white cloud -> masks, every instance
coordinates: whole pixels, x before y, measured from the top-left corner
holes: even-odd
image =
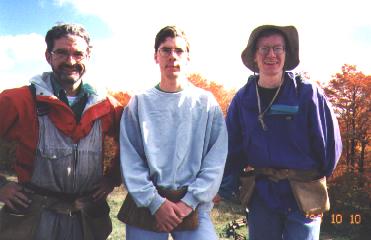
[[[369,57],[371,53],[371,42],[367,45],[360,45],[354,41],[352,29],[362,26],[371,26],[371,20],[368,16],[366,2],[359,0],[354,0],[350,3],[344,0],[333,1],[313,0],[300,3],[292,0],[271,1],[221,0],[189,0],[185,1],[163,0],[142,0],[132,1],[110,0],[55,0],[58,5],[68,4],[73,6],[82,14],[97,16],[109,26],[112,32],[112,37],[105,39],[93,39],[94,49],[91,65],[88,74],[95,84],[119,90],[138,90],[155,84],[159,79],[159,73],[153,59],[153,49],[155,34],[165,25],[174,24],[178,25],[185,30],[190,40],[191,48],[192,69],[204,75],[207,79],[215,81],[229,87],[241,87],[251,73],[242,63],[240,57],[241,52],[246,45],[250,32],[257,26],[262,24],[293,25],[298,28],[300,40],[300,53],[301,63],[296,70],[309,72],[313,79],[323,81],[330,80],[331,76],[340,71],[343,64],[354,64],[358,66],[358,70],[370,75],[370,68]],[[17,58],[10,57],[8,49],[0,58],[1,68],[8,68],[15,64],[22,56],[35,54],[24,49],[22,55],[15,54]],[[32,45],[33,51],[44,51],[44,45]],[[44,62],[43,57],[37,56],[35,62]]]
[[[47,65],[44,59],[45,44],[43,36],[35,34],[27,34],[29,35],[5,36],[0,36],[0,69],[1,73],[0,86],[0,90],[3,89],[28,84],[28,80],[34,75],[38,74],[43,71],[47,70]]]
[[[91,62],[88,70],[86,79],[90,79],[96,86],[103,87],[114,90],[137,91],[141,89],[150,87],[157,81],[156,76],[158,76],[157,70],[153,58],[152,59],[153,53],[148,49],[141,48],[140,45],[134,45],[130,47],[123,47],[121,38],[116,38],[112,39],[103,39],[95,42],[94,45]],[[141,56],[149,56],[145,58]],[[129,52],[133,52],[130,55]]]
[[[145,68],[150,69],[151,50],[155,35],[160,28],[169,24],[179,24],[190,37],[193,69],[200,72],[208,78],[228,86],[238,87],[245,81],[250,73],[241,63],[240,54],[247,42],[249,34],[256,26],[269,23],[279,25],[294,25],[299,29],[301,62],[297,70],[302,71],[308,71],[314,79],[329,80],[331,76],[340,70],[342,65],[346,63],[369,67],[366,57],[362,57],[362,52],[366,49],[353,45],[350,30],[361,24],[371,23],[364,1],[354,0],[351,4],[346,0],[330,1],[317,0],[302,2],[299,6],[297,1],[290,0],[274,1],[249,1],[243,0],[233,1],[219,0],[201,1],[179,1],[161,0],[119,1],[109,0],[105,1],[93,0],[88,1],[80,0],[75,1],[67,0],[65,2],[73,3],[81,12],[98,16],[109,25],[114,33],[114,37],[118,39],[116,47],[124,51],[122,57],[115,60],[122,62],[120,74],[124,75],[126,71],[139,67],[141,74],[131,73],[141,82],[143,77],[148,78],[150,74],[145,74]]]

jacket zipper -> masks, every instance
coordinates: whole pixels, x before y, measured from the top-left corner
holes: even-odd
[[[73,161],[73,191],[77,190],[76,189],[76,175],[78,156],[78,143],[74,144],[73,145],[74,158]]]

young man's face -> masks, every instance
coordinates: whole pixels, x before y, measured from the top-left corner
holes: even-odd
[[[270,75],[281,74],[283,70],[285,62],[286,57],[285,48],[285,42],[284,37],[279,34],[272,34],[274,35],[259,38],[257,42],[257,50],[255,54],[255,61],[259,69],[260,74]]]
[[[86,65],[90,57],[89,52],[89,47],[85,40],[78,36],[72,35],[68,35],[60,38],[54,41],[54,49],[50,52],[46,51],[45,56],[52,69],[58,80],[62,85],[72,85],[80,80],[84,74],[86,70]]]
[[[155,55],[155,60],[157,64],[159,64],[162,79],[166,78],[167,79],[177,79],[180,75],[185,75],[187,66],[189,62],[189,54],[187,50],[187,46],[186,42],[183,38],[179,37],[171,38],[173,37],[168,37],[159,47]]]

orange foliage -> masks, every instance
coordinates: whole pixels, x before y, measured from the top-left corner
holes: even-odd
[[[119,101],[122,105],[123,106],[125,107],[128,103],[131,97],[128,93],[124,92],[111,92],[113,91],[109,92],[109,95],[113,96],[115,99]]]
[[[339,122],[341,130],[344,148],[343,155],[346,161],[346,165],[350,168],[354,169],[357,168],[361,172],[368,168],[371,163],[369,152],[369,143],[371,127],[370,121],[371,103],[371,76],[367,76],[357,70],[355,66],[345,64],[342,68],[342,72],[336,74],[325,89],[326,94],[335,107],[335,111],[338,115]]]
[[[224,114],[225,115],[226,115],[229,105],[232,99],[235,94],[235,90],[226,90],[223,86],[212,81],[210,82],[204,78],[199,74],[191,74],[189,77],[189,81],[195,85],[196,86],[211,92],[214,96],[218,102]]]
[[[219,104],[225,116],[226,115],[227,110],[232,99],[235,94],[235,90],[226,90],[223,86],[212,81],[208,81],[208,80],[204,78],[199,74],[194,73],[189,76],[189,81],[195,85],[196,86],[211,92],[215,97]],[[128,93],[124,92],[116,92],[111,91],[109,94],[118,100],[123,106],[127,105],[131,97]]]
[[[114,158],[118,156],[119,150],[119,146],[117,142],[112,137],[106,136],[103,142],[103,148],[104,164],[103,162],[104,173],[106,173],[108,169],[112,168],[112,162]],[[112,92],[112,91],[108,93],[108,94],[116,99],[121,105],[125,107],[128,103],[131,97],[128,93],[124,92]]]

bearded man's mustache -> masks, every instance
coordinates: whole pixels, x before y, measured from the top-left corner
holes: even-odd
[[[80,72],[82,72],[84,69],[83,65],[77,63],[73,65],[66,64],[62,64],[60,67],[63,69],[66,68],[64,69],[72,70]]]

